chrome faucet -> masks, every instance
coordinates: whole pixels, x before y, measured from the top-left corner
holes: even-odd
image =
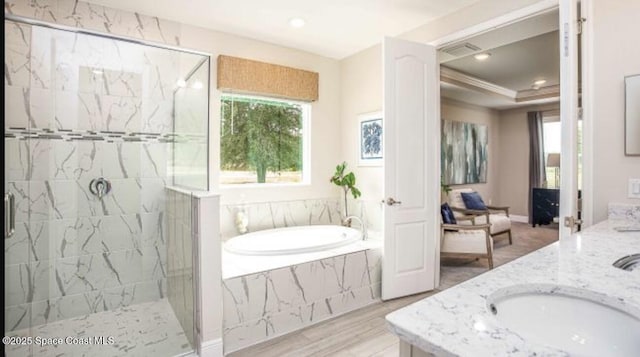
[[[349,227],[351,222],[354,218],[356,220],[360,223],[360,227],[363,240],[367,240],[368,236],[366,224],[364,220],[357,216],[353,215],[347,217],[342,220],[342,225],[348,227]]]

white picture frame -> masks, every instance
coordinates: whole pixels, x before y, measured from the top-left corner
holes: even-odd
[[[383,152],[384,146],[383,137],[383,132],[384,128],[383,123],[383,114],[380,110],[375,112],[366,113],[358,115],[358,166],[382,166],[383,162]]]

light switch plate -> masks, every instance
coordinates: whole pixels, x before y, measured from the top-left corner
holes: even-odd
[[[629,180],[628,193],[628,197],[631,198],[636,198],[640,199],[640,179],[634,178],[630,179]]]

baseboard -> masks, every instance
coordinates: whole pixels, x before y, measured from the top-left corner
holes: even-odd
[[[201,345],[201,352],[200,357],[223,357],[223,342],[222,337],[214,340],[203,342]]]
[[[528,218],[527,216],[517,215],[509,215],[510,220],[514,222],[524,223],[528,223]]]

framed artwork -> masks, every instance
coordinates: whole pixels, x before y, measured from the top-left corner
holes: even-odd
[[[453,121],[446,120],[442,120],[441,145],[441,170],[443,183],[448,185],[482,183],[486,183],[487,175],[487,169],[488,127],[484,125]]]
[[[359,118],[359,147],[358,158],[359,166],[381,166],[383,159],[383,123],[382,112],[373,112],[360,115]]]

